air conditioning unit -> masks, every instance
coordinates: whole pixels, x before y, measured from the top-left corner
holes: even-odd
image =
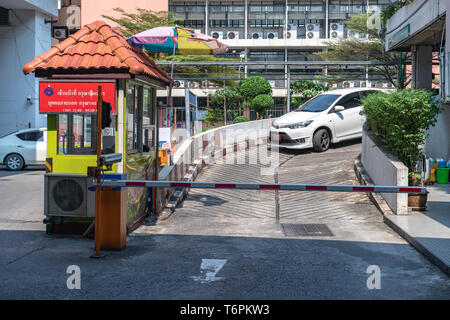
[[[211,37],[218,40],[223,40],[223,32],[221,31],[212,31],[211,33]]]
[[[278,32],[269,32],[266,37],[268,39],[278,39]]]
[[[62,40],[67,38],[69,34],[68,27],[64,26],[56,26],[52,28],[52,37],[57,39]]]
[[[85,175],[71,174],[58,174],[53,173],[49,174],[46,174],[44,179],[45,195],[44,207],[45,215],[50,216],[87,217],[95,217],[95,192],[89,190],[89,188],[95,187],[93,179]]]
[[[306,27],[306,38],[309,39],[319,39],[320,37],[320,25],[318,24],[307,24]]]
[[[231,40],[235,39],[239,39],[239,32],[237,31],[231,31],[227,32],[227,39]]]
[[[188,83],[188,87],[191,88],[198,88],[200,86],[199,82],[195,81],[189,81]]]
[[[269,82],[272,88],[276,87],[275,86],[275,82],[276,84],[275,80],[269,80]]]
[[[263,33],[261,32],[253,32],[251,38],[254,39],[263,39]]]
[[[174,88],[180,88],[185,87],[185,82],[182,80],[174,80],[173,85]]]
[[[369,14],[372,14],[381,12],[381,8],[377,5],[369,5],[367,10]]]
[[[343,87],[346,88],[354,88],[355,84],[354,81],[344,81],[343,83]]]
[[[288,30],[284,32],[284,38],[287,39],[296,39],[297,37],[297,25],[292,24],[288,24],[287,29]]]
[[[363,88],[370,88],[371,86],[371,82],[369,81],[361,81],[360,83],[360,87]]]
[[[331,23],[330,26],[330,38],[332,39],[343,38],[344,32],[344,26],[343,24],[335,23]]]

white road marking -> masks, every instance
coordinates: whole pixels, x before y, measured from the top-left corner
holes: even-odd
[[[225,259],[202,259],[202,262],[200,268],[200,276],[192,276],[191,278],[196,281],[198,281],[202,283],[206,283],[224,279],[222,278],[224,277],[216,277],[216,275],[225,264],[228,261]]]

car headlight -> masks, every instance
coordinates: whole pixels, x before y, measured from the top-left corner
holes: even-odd
[[[299,128],[306,127],[314,121],[312,120],[307,120],[309,121],[305,121],[289,125],[289,127],[290,129],[294,129]]]

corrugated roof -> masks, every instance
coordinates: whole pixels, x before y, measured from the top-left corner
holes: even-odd
[[[92,74],[97,73],[128,73],[136,75],[145,75],[167,83],[171,80],[167,73],[157,66],[151,58],[145,53],[141,49],[130,46],[123,35],[118,30],[114,29],[106,23],[102,21],[97,21],[86,25],[78,31],[46,52],[38,56],[23,67],[23,71],[26,75],[31,72],[45,72],[45,74],[76,74],[80,72]]]

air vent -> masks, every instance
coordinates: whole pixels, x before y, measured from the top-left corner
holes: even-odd
[[[231,31],[227,33],[227,38],[231,40],[234,39],[239,39],[239,32],[235,31]]]
[[[67,38],[69,33],[68,31],[68,27],[63,26],[59,26],[57,27],[53,27],[52,30],[52,34],[53,38],[59,39],[62,40]]]
[[[223,32],[221,31],[215,31],[211,32],[211,37],[215,38],[213,39],[217,39],[219,40],[223,39]]]
[[[262,39],[263,37],[262,33],[260,33],[254,32],[252,35],[252,39]]]
[[[84,192],[81,186],[77,182],[68,179],[64,179],[57,182],[54,186],[52,191],[54,200],[58,207],[64,211],[73,211],[79,209],[83,203],[84,199]]]
[[[173,82],[173,87],[175,88],[184,87],[185,83],[184,85],[184,81],[180,80],[176,80],[174,81]]]
[[[278,39],[278,33],[276,32],[269,32],[267,36],[268,39]]]
[[[330,229],[324,224],[281,224],[282,229],[285,236],[288,237],[311,236],[334,236]]]

